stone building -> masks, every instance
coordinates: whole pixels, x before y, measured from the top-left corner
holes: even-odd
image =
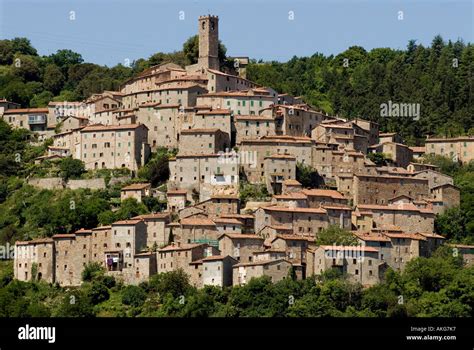
[[[169,104],[152,103],[148,104],[143,104],[138,107],[137,116],[137,123],[144,124],[148,127],[148,138],[150,146],[154,151],[159,147],[165,147],[169,149],[173,149],[178,147],[178,131],[180,130],[178,127],[178,121],[180,114],[185,114],[184,110],[180,109],[180,105],[176,104]]]
[[[391,265],[393,260],[391,256],[393,249],[391,239],[382,233],[378,232],[370,231],[356,231],[352,234],[357,238],[359,244],[366,247],[371,247],[376,249],[379,253],[379,257],[380,261]]]
[[[378,250],[372,247],[362,246],[320,246],[314,250],[314,258],[312,258],[314,265],[314,275],[320,275],[325,271],[331,269],[337,269],[353,283],[359,283],[364,286],[371,286],[380,282],[386,265],[380,262]]]
[[[21,108],[21,105],[17,103],[13,102],[7,100],[2,98],[1,100],[0,98],[0,117],[2,117],[5,111],[14,109],[18,109]]]
[[[198,96],[197,101],[197,106],[209,106],[215,109],[225,108],[231,111],[234,116],[250,116],[254,115],[256,116],[260,115],[263,110],[270,107],[276,103],[277,97],[267,91],[260,91],[253,89],[232,89],[235,91],[228,91],[224,88],[219,92],[212,92],[205,94]],[[227,74],[226,78],[231,78]]]
[[[274,206],[260,207],[255,213],[256,222],[255,223],[255,229],[258,233],[264,226],[284,226],[293,230],[293,234],[315,238],[320,231],[329,226],[329,220],[326,209],[320,208],[294,208]]]
[[[287,179],[289,180],[284,180],[282,184],[282,194],[286,194],[300,192],[302,188],[302,184],[298,181],[294,179]]]
[[[170,213],[166,212],[160,212],[162,213],[143,214],[133,218],[134,219],[141,220],[145,223],[147,235],[146,240],[146,248],[152,249],[162,247],[169,244],[170,238],[170,232],[166,229],[166,225],[171,222],[171,217]]]
[[[380,133],[378,139],[379,139],[378,143],[380,144],[386,142],[397,143],[401,144],[403,143],[403,139],[402,138],[398,133],[392,132],[389,132],[385,133]]]
[[[134,284],[138,284],[143,282],[147,282],[153,275],[157,274],[157,264],[156,253],[152,252],[143,252],[134,254],[134,268],[133,277],[131,277],[128,283]]]
[[[86,169],[95,169],[104,168],[108,169],[121,168],[128,168],[136,172],[140,166],[144,165],[148,158],[150,152],[147,139],[148,129],[144,124],[133,124],[131,125],[114,125],[110,126],[98,125],[87,126],[79,131],[80,135],[79,143],[74,145],[74,149],[72,153],[73,157],[82,160],[85,164]]]
[[[401,195],[405,195],[418,200],[429,196],[429,187],[427,179],[423,179],[399,176],[369,175],[356,174],[354,177],[353,186],[353,201],[355,205],[364,204],[378,204],[383,205],[388,203],[390,199]]]
[[[429,180],[428,181],[428,185],[430,190],[436,187],[447,184],[453,185],[454,183],[453,178],[450,176],[431,169],[427,169],[425,170],[415,171],[412,176],[415,178],[420,178]]]
[[[52,136],[54,133],[54,129],[55,125],[48,124],[48,115],[49,111],[48,108],[16,108],[4,110],[3,115],[3,120],[7,123],[14,128],[24,128],[33,132],[38,133],[41,139]]]
[[[363,215],[360,218],[367,219],[372,222],[369,228],[378,228],[383,229],[391,226],[395,226],[408,233],[425,232],[432,232],[434,227],[435,213],[430,209],[420,208],[412,203],[400,203],[402,204],[380,205],[358,205],[357,208],[359,212],[367,212],[371,213],[368,217]],[[356,227],[360,227],[359,218],[353,223]]]
[[[135,282],[135,278],[134,259],[136,254],[142,253],[147,246],[147,227],[143,220],[139,219],[131,219],[129,220],[124,220],[113,223],[111,229],[111,249],[106,250],[104,257],[107,263],[107,267],[108,273],[116,277],[125,281]]]
[[[168,190],[166,194],[167,200],[167,211],[170,212],[177,212],[180,210],[185,208],[187,199],[187,190],[178,189],[176,190]]]
[[[388,233],[383,234],[388,237],[391,241],[392,250],[391,251],[391,260],[389,264],[393,269],[398,270],[403,270],[408,262],[413,259],[420,256],[420,241],[424,241],[427,239],[425,237],[419,234],[413,233],[398,233],[396,234]]]
[[[442,201],[442,209],[438,212],[443,212],[447,209],[454,207],[460,206],[460,189],[452,184],[447,183],[433,187],[430,191],[432,196],[435,201]]]
[[[379,135],[379,124],[375,122],[362,119],[358,118],[357,118],[353,120],[353,123],[360,127],[361,129],[365,130],[368,136],[368,142],[369,146],[378,143]]]
[[[55,259],[55,282],[57,282],[63,286],[77,286],[81,284],[81,273],[84,267],[86,260],[81,253],[82,250],[79,246],[75,234],[57,234],[52,237],[54,244],[56,256]]]
[[[180,242],[184,244],[189,243],[204,243],[215,246],[217,247],[218,243],[219,232],[214,221],[205,216],[193,216],[184,218],[179,221],[179,226],[173,229],[174,242]]]
[[[214,109],[211,108],[207,109],[196,109],[194,114],[193,121],[190,128],[193,129],[218,129],[230,136],[233,134],[233,127],[231,119],[231,111],[228,109]],[[182,126],[181,129],[185,129]],[[235,139],[233,143],[235,144]],[[230,144],[227,146],[230,147]]]
[[[244,285],[249,282],[253,278],[257,278],[265,276],[269,276],[273,284],[288,277],[292,264],[288,261],[284,259],[278,260],[256,261],[255,262],[239,263],[233,266],[233,285]]]
[[[219,20],[217,16],[199,16],[199,53],[197,69],[208,68],[216,70],[220,70],[219,53],[218,55],[219,47]]]
[[[428,154],[446,156],[456,161],[467,163],[474,159],[474,136],[461,136],[463,137],[447,138],[427,138],[425,142],[425,153]]]
[[[191,265],[200,267],[201,273],[201,280],[197,284],[198,287],[210,286],[227,287],[232,285],[233,270],[233,266],[239,262],[230,256],[214,255],[212,256],[208,256],[196,261],[191,262]]]
[[[54,241],[50,238],[41,238],[29,241],[18,241],[15,245],[14,274],[14,278],[26,282],[35,279],[42,280],[52,284],[55,280],[55,250]]]
[[[189,129],[185,130],[181,130],[179,140],[179,155],[193,155],[198,154],[202,155],[209,154],[216,154],[219,152],[223,152],[230,147],[230,135],[218,129]]]
[[[196,203],[195,205],[186,207],[179,211],[179,214],[181,218],[189,216],[196,212],[201,212],[205,213],[210,217],[219,217],[224,214],[238,214],[240,210],[240,200],[238,195],[227,194],[213,194],[210,198],[202,202]]]
[[[259,139],[251,140],[242,140],[239,145],[239,153],[248,156],[246,161],[241,162],[241,166],[249,182],[256,183],[265,183],[265,157],[277,154],[284,154],[294,156],[297,163],[302,163],[310,166],[312,162],[312,148],[313,142],[310,138],[306,137],[280,136],[264,136]]]
[[[314,242],[313,240],[303,237],[291,234],[277,234],[271,241],[271,246],[273,249],[280,250],[287,252],[285,258],[293,264],[306,266],[307,261],[306,256],[307,250],[309,246],[310,242]],[[304,274],[302,277],[304,278]]]
[[[271,194],[278,194],[282,193],[283,183],[286,180],[296,180],[296,157],[291,155],[285,154],[274,154],[269,156],[264,157],[264,166],[265,180],[267,191]]]
[[[184,189],[201,193],[206,193],[206,196],[201,196],[200,199],[202,201],[210,197],[212,193],[216,192],[220,189],[225,190],[237,189],[239,182],[239,171],[237,162],[230,160],[226,162],[226,154],[201,154],[197,155],[177,155],[174,159],[170,159],[169,164],[170,171],[169,188]],[[232,157],[231,153],[228,157]]]
[[[134,198],[138,203],[142,202],[143,197],[149,197],[151,194],[151,184],[147,183],[136,183],[121,188],[121,201],[123,201],[128,198]]]
[[[371,146],[369,149],[370,152],[377,153],[381,153],[385,154],[387,158],[389,158],[392,165],[401,167],[405,168],[412,162],[413,158],[413,153],[410,147],[403,144],[393,142],[385,141],[375,145]]]
[[[240,262],[252,262],[254,257],[254,253],[263,250],[263,246],[264,240],[263,238],[254,234],[234,234],[227,233],[220,235],[218,239],[219,243],[219,249],[222,255],[226,256],[228,255]]]
[[[198,286],[202,284],[202,264],[191,264],[194,262],[213,255],[219,255],[219,251],[215,248],[211,247],[206,244],[189,244],[173,243],[163,248],[162,248],[157,251],[157,257],[158,273],[170,272],[175,270],[182,269],[185,273],[189,275],[191,284]]]
[[[79,116],[68,116],[63,119],[57,126],[61,133],[62,132],[66,132],[76,130],[80,128],[82,128],[88,125],[89,121],[89,119],[85,117]]]
[[[239,144],[241,141],[246,140],[258,139],[262,136],[273,136],[278,134],[279,130],[279,126],[282,122],[281,118],[265,115],[235,115],[234,118],[234,122],[236,133],[236,138],[235,143]]]

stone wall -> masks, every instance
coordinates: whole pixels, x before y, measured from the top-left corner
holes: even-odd
[[[43,189],[63,189],[64,187],[63,180],[60,178],[32,178],[27,180],[29,185]]]
[[[93,179],[87,179],[81,180],[83,179],[75,180],[69,180],[66,185],[66,188],[72,189],[73,190],[81,188],[86,188],[96,190],[101,189],[105,189],[106,187],[105,181],[104,178],[97,178]]]

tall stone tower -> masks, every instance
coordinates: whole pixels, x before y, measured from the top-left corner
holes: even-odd
[[[219,37],[218,36],[218,17],[216,16],[206,15],[208,16],[199,16],[199,51],[198,66],[201,68],[208,68],[216,70],[220,69],[218,54]]]

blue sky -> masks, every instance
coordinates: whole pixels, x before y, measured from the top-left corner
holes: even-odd
[[[0,0],[0,38],[28,37],[41,55],[47,55],[64,48],[81,53],[86,61],[110,66],[139,58],[146,58],[156,52],[169,52],[181,49],[183,41],[197,32],[197,16],[209,13],[218,15],[220,19],[219,30],[221,39],[227,48],[228,55],[240,55],[258,59],[285,61],[295,55],[305,56],[320,52],[327,54],[338,54],[353,45],[359,45],[369,50],[375,47],[405,48],[409,39],[416,39],[418,43],[428,45],[436,34],[441,34],[445,40],[462,38],[465,42],[473,42],[474,32],[474,0],[292,0],[68,0]],[[398,12],[403,10],[403,20],[398,20]],[[289,11],[294,12],[294,20],[289,20]],[[180,21],[180,11],[184,11],[185,19]],[[70,20],[71,10],[75,15],[75,20]]]

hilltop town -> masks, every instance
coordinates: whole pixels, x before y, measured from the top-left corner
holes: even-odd
[[[301,98],[278,92],[271,87],[261,86],[246,78],[247,57],[234,57],[234,67],[222,67],[219,60],[219,18],[209,15],[198,18],[199,56],[197,64],[182,67],[171,62],[149,68],[122,84],[119,90],[94,94],[82,102],[50,102],[47,108],[23,108],[13,101],[0,100],[0,117],[14,128],[26,128],[37,135],[39,141],[53,139],[46,153],[36,159],[36,163],[68,157],[82,161],[86,170],[127,169],[134,175],[147,164],[154,152],[164,149],[174,152],[169,161],[169,177],[165,190],[152,187],[152,183],[132,183],[121,188],[121,201],[132,197],[138,202],[149,196],[164,197],[167,205],[164,211],[140,215],[99,227],[85,227],[75,231],[15,243],[14,277],[23,281],[31,281],[34,265],[36,278],[63,286],[79,286],[84,268],[91,263],[99,263],[111,275],[127,284],[138,284],[157,274],[182,269],[195,287],[244,285],[254,277],[269,276],[274,283],[294,275],[297,280],[319,275],[330,269],[338,269],[350,280],[368,287],[381,282],[388,267],[401,272],[410,260],[420,257],[429,257],[446,239],[434,230],[435,216],[460,205],[460,192],[451,177],[440,172],[438,166],[425,162],[424,155],[446,155],[461,163],[467,163],[474,159],[474,138],[469,136],[452,138],[427,138],[424,147],[408,147],[397,133],[380,133],[378,123],[363,118],[349,119],[324,113],[312,107]],[[319,236],[329,230],[349,232],[351,244],[317,244]],[[264,193],[258,200],[242,200],[243,183],[258,184]],[[463,256],[467,266],[474,263],[474,246],[456,245],[452,247]],[[316,175],[310,186],[302,181],[299,174],[310,168]],[[385,155],[385,165],[376,164],[373,154]]]

